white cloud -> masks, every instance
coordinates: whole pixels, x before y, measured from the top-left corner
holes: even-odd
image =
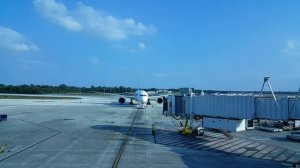
[[[141,50],[145,49],[146,47],[147,46],[143,43],[141,41],[138,45]]]
[[[147,27],[141,23],[135,21],[131,18],[123,19],[119,19],[96,10],[89,6],[87,6],[81,3],[79,3],[78,12],[82,22],[84,24],[85,28],[88,32],[92,32],[100,37],[105,38],[111,40],[123,40],[128,38],[131,36],[143,36],[143,35],[155,33],[155,29],[154,26],[149,26]]]
[[[149,34],[155,34],[156,30],[154,26],[146,26],[140,22],[136,22],[133,18],[120,19],[104,13],[89,6],[87,6],[80,2],[78,3],[78,7],[74,10],[69,10],[64,4],[58,3],[54,0],[35,0],[34,5],[40,13],[56,23],[57,24],[69,30],[81,31],[92,34],[104,39],[113,40],[124,40],[129,38],[133,36],[143,36]]]
[[[35,45],[29,43],[23,35],[11,29],[5,27],[1,27],[0,25],[0,49],[2,49],[12,51],[36,51],[40,49]]]
[[[294,55],[300,54],[300,43],[296,42],[298,41],[289,40],[288,43],[287,41],[283,50],[284,53]]]
[[[100,65],[101,62],[99,58],[95,57],[89,57],[89,62],[92,64],[96,65]]]
[[[65,6],[64,4],[58,3],[54,0],[34,0],[33,3],[36,9],[44,16],[51,20],[55,23],[69,30],[76,31],[80,31],[82,28],[81,24],[76,20],[72,17],[69,11]]]

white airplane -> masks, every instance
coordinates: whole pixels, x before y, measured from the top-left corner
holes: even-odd
[[[145,108],[147,106],[145,105],[150,105],[151,103],[150,104],[150,99],[147,92],[143,90],[137,90],[134,94],[134,96],[125,96],[127,97],[121,96],[118,100],[120,104],[124,104],[126,100],[126,98],[129,98],[130,100],[129,104],[133,104],[133,100],[137,102],[137,103],[141,105],[141,108]],[[161,104],[163,101],[163,97],[159,96],[157,97],[150,98],[153,100],[154,98],[158,104]]]

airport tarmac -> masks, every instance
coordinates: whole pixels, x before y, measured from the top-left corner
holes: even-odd
[[[177,134],[178,121],[173,121],[162,114],[162,106],[154,103],[146,109],[139,109],[130,105],[118,105],[116,96],[81,96],[82,99],[35,100],[31,99],[0,99],[0,114],[8,114],[7,121],[0,122],[0,147],[6,144],[4,152],[0,154],[0,167],[83,167],[128,167],[229,167],[292,167],[292,162],[299,162],[300,142],[288,142],[283,138],[285,133],[277,134],[270,134],[254,130],[242,133],[235,133],[234,138],[230,140],[220,133],[206,130],[203,137],[188,137]],[[155,123],[157,128],[156,143],[151,133],[152,123]]]

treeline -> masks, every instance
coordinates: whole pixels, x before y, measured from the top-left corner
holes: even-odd
[[[25,85],[27,84],[17,86],[0,84],[0,93],[21,94],[47,94],[68,93],[93,93],[97,92],[110,93],[117,93],[134,92],[136,89],[128,87],[118,86],[120,87],[115,87],[97,86],[85,87],[68,86],[64,84],[58,85],[60,86],[39,85],[35,85],[31,84],[32,85]]]
[[[95,93],[99,92],[104,93],[122,93],[131,92],[131,93],[137,90],[136,88],[127,87],[121,86],[116,87],[100,86],[96,86],[92,85],[91,87],[85,87],[67,86],[66,84],[62,84],[58,86],[40,85],[25,85],[27,84],[17,86],[0,84],[0,93],[21,94],[49,94],[70,93]],[[230,91],[210,90],[203,90],[205,94],[209,94],[208,95],[217,93],[220,94],[226,94],[235,93],[248,94],[250,93],[255,94],[259,94],[259,91]],[[284,95],[295,95],[298,93],[296,92],[292,92],[278,91],[280,92],[275,92],[275,94]],[[161,89],[153,88],[145,88],[142,90],[151,91],[157,91]],[[179,89],[173,89],[167,89],[173,93],[179,93]],[[203,91],[201,90],[196,89],[195,88],[194,93],[199,94]],[[269,92],[264,92],[264,94],[272,94]]]

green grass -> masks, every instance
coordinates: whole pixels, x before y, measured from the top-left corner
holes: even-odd
[[[52,96],[36,95],[0,95],[0,99],[60,99],[58,100],[69,99],[67,100],[72,99],[82,99],[79,97],[73,97],[57,96]]]

